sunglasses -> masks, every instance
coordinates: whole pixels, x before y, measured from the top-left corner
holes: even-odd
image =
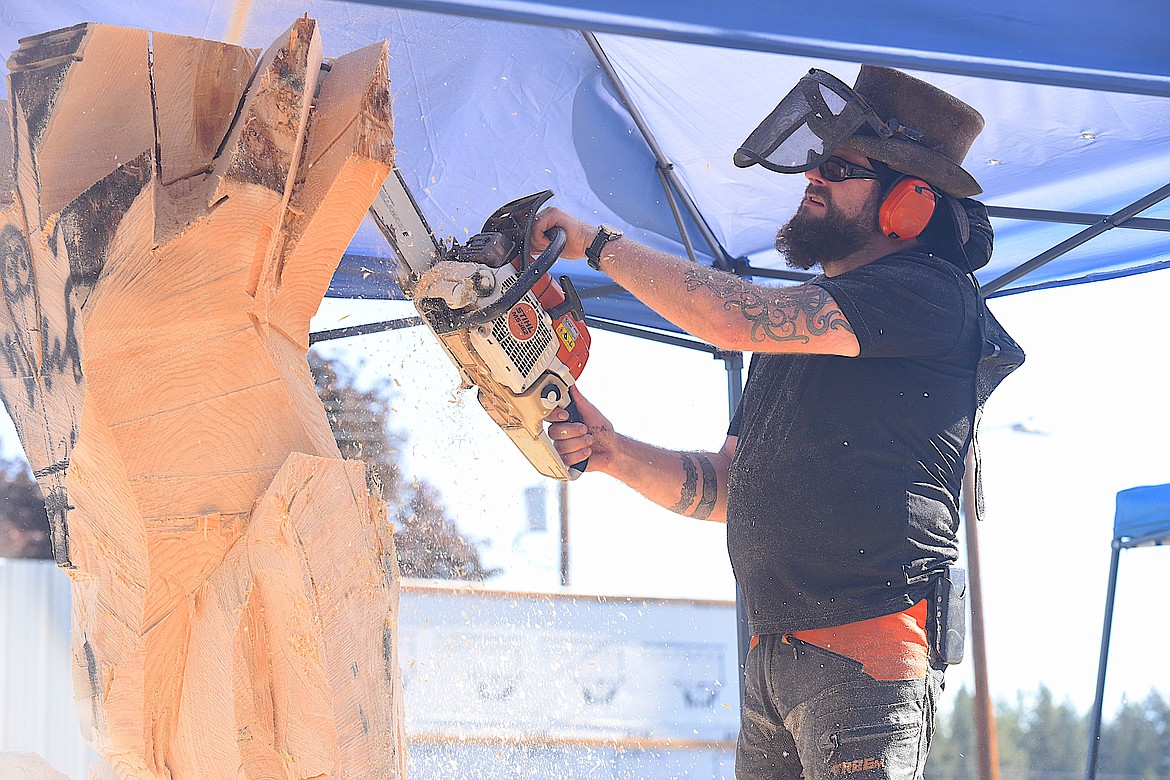
[[[851,179],[858,179],[875,180],[879,178],[875,170],[851,163],[837,156],[831,156],[817,167],[821,177],[828,181],[836,183]]]

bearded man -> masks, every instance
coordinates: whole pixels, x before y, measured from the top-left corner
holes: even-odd
[[[671,452],[627,438],[574,387],[579,423],[558,409],[549,417],[549,433],[567,465],[588,459],[588,470],[612,475],[663,507],[693,518],[727,523],[727,544],[752,636],[746,663],[736,774],[737,778],[921,778],[948,654],[932,597],[958,556],[959,492],[980,396],[976,380],[989,317],[971,273],[991,256],[991,228],[981,204],[968,198],[982,190],[960,164],[984,123],[975,109],[924,81],[888,68],[863,66],[853,89],[822,71],[811,71],[735,153],[737,165],[759,164],[782,173],[803,172],[809,181],[798,212],[777,234],[777,247],[795,268],[821,267],[821,274],[798,286],[763,286],[644,247],[607,226],[596,227],[552,207],[541,213],[532,236],[536,251],[548,244],[544,231],[558,225],[567,232],[566,258],[582,257],[680,328],[720,348],[754,352],[744,394],[722,447],[712,452]]]

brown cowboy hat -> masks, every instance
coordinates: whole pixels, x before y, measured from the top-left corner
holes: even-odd
[[[981,186],[961,165],[974,140],[984,127],[984,119],[974,108],[937,87],[895,69],[862,65],[853,90],[863,97],[880,119],[895,127],[907,128],[887,140],[874,135],[854,135],[843,142],[842,146],[884,163],[899,172],[920,178],[946,193],[959,198],[973,196],[982,192]]]

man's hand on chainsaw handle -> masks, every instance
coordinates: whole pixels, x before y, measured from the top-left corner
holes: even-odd
[[[565,464],[572,465],[588,456],[590,473],[597,471],[608,474],[634,489],[653,502],[676,513],[699,519],[726,523],[726,501],[728,472],[737,441],[736,437],[728,437],[719,452],[678,452],[649,445],[617,433],[608,419],[573,386],[570,391],[582,421],[578,423],[568,422],[568,411],[556,409],[548,415],[548,433]]]
[[[571,466],[589,457],[589,472],[606,472],[613,465],[615,432],[609,420],[573,386],[570,392],[582,422],[568,422],[569,414],[565,409],[554,409],[546,418],[549,423],[548,434],[565,464]]]
[[[561,253],[561,257],[568,260],[577,260],[585,257],[585,250],[592,241],[598,229],[596,225],[591,225],[555,207],[549,207],[540,211],[535,222],[530,242],[530,250],[537,255],[548,246],[550,241],[544,232],[554,227],[562,227],[566,233],[566,244]]]

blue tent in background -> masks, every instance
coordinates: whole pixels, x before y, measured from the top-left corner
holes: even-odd
[[[1090,718],[1090,739],[1086,776],[1090,780],[1096,776],[1105,681],[1121,550],[1144,546],[1159,546],[1170,543],[1170,483],[1165,485],[1137,487],[1118,492],[1116,507],[1104,621],[1094,706]]]

